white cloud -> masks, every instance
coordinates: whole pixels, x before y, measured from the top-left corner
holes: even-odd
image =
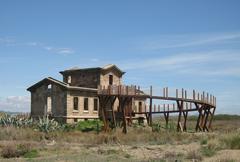
[[[2,44],[8,46],[12,46],[16,45],[16,43],[15,39],[14,39],[10,37],[3,37],[5,38],[0,38],[0,46]]]
[[[172,74],[181,73],[186,73],[196,75],[203,75],[226,76],[240,76],[240,63],[239,65],[240,57],[240,51],[231,51],[224,50],[220,51],[214,51],[190,53],[181,53],[167,56],[159,58],[158,57],[147,59],[128,60],[119,64],[126,70],[136,70],[140,69],[143,70],[147,69],[148,71],[167,72],[172,72]]]
[[[92,62],[98,62],[100,60],[96,58],[93,58],[89,60]]]
[[[30,97],[28,96],[9,96],[5,98],[0,98],[0,110],[6,111],[19,112],[29,112],[30,110]]]
[[[159,36],[161,37],[153,40],[148,40],[142,43],[140,48],[146,50],[155,50],[171,48],[191,47],[192,46],[207,45],[217,43],[223,43],[227,41],[239,39],[240,37],[240,32],[234,32],[236,33],[232,33],[210,34],[206,34],[186,35],[177,35]]]
[[[66,55],[75,53],[74,52],[74,50],[70,48],[57,48],[49,46],[44,46],[43,48],[48,51],[50,51],[56,53]]]
[[[65,55],[72,54],[76,52],[71,48],[65,47],[54,47],[47,45],[43,43],[37,42],[21,42],[17,41],[14,39],[6,37],[7,38],[0,38],[0,44],[8,46],[26,46],[39,48],[55,53]]]

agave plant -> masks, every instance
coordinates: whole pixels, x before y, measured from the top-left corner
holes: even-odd
[[[0,126],[6,127],[10,126],[17,127],[28,127],[33,126],[33,122],[32,118],[30,118],[27,116],[23,117],[15,116],[11,116],[7,114],[1,114],[0,119]]]
[[[39,118],[39,122],[38,120],[36,127],[37,125],[37,128],[39,131],[47,133],[52,131],[60,129],[62,127],[57,123],[59,122],[57,122],[53,119],[49,119],[48,115],[47,117]]]

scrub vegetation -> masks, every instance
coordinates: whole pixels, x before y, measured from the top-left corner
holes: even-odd
[[[190,127],[188,132],[176,132],[174,128],[176,124],[176,118],[172,117],[168,126],[165,126],[161,117],[156,117],[152,128],[147,126],[135,124],[128,128],[128,134],[122,134],[120,128],[107,132],[102,131],[103,122],[97,120],[81,121],[74,124],[62,124],[58,123],[52,119],[44,118],[35,121],[25,115],[12,116],[2,113],[0,115],[0,161],[25,161],[29,160],[34,161],[225,161],[238,161],[240,150],[240,116],[216,115],[213,122],[213,126],[214,130],[209,132],[199,132],[193,133],[195,121],[190,119],[188,123]]]

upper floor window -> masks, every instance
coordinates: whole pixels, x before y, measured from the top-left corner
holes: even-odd
[[[112,85],[113,83],[113,75],[109,75],[109,85]]]
[[[84,110],[88,111],[88,98],[84,98]]]
[[[139,107],[139,112],[142,112],[142,102],[140,102],[138,103]]]
[[[72,83],[71,82],[71,76],[68,76],[67,81],[68,84]]]
[[[97,111],[98,109],[98,99],[96,98],[94,98],[94,111]]]
[[[74,110],[78,110],[78,97],[74,97],[73,100],[73,106]]]

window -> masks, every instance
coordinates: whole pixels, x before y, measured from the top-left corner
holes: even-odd
[[[142,112],[142,102],[139,102],[139,106],[138,104],[139,108],[139,112]]]
[[[68,78],[67,83],[70,84],[71,82],[71,76],[68,76]]]
[[[78,122],[78,119],[76,118],[74,118],[74,122]]]
[[[78,97],[74,97],[73,100],[73,106],[74,110],[78,110]]]
[[[113,75],[109,75],[109,85],[112,85],[113,83]]]
[[[98,99],[96,97],[94,100],[94,111],[97,111],[98,109]]]
[[[88,111],[88,98],[84,98],[84,110],[87,111]]]
[[[52,86],[50,83],[48,86],[49,91],[50,89],[51,91]]]

